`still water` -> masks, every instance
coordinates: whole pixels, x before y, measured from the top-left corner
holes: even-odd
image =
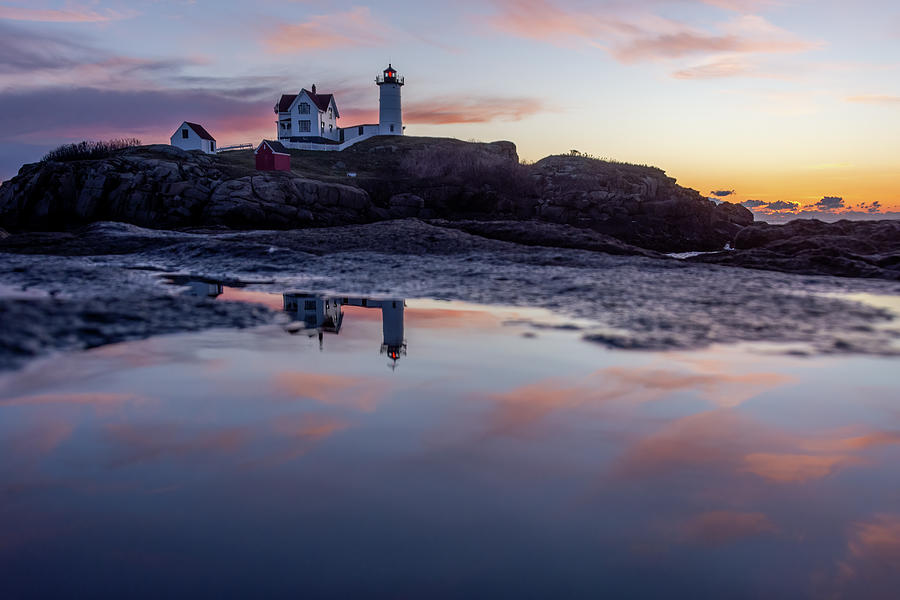
[[[780,598],[896,598],[900,583],[900,383],[897,358],[792,355],[772,346],[723,346],[695,352],[647,353],[615,351],[583,341],[573,325],[545,311],[440,301],[260,293],[196,282],[189,292],[229,301],[261,302],[285,312],[284,322],[259,328],[172,335],[49,357],[0,379],[0,597],[374,597],[597,598],[601,597]]]

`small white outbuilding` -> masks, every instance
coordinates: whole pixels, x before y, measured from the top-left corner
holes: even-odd
[[[185,150],[199,150],[208,154],[216,154],[216,140],[209,134],[205,128],[198,124],[185,121],[173,134],[170,138],[170,144]]]

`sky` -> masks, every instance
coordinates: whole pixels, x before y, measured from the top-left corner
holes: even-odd
[[[894,0],[493,0],[343,2],[156,0],[63,2],[0,2],[0,180],[13,176],[21,164],[35,161],[59,143],[134,136],[146,143],[164,143],[184,119],[201,123],[216,137],[219,147],[275,136],[274,104],[279,96],[316,84],[319,92],[335,93],[343,127],[377,121],[378,91],[373,79],[390,62],[406,77],[402,103],[407,134],[489,141],[503,139],[515,142],[524,161],[573,150],[594,156],[657,166],[684,185],[712,197],[741,203],[775,220],[792,216],[900,217],[900,5]]]

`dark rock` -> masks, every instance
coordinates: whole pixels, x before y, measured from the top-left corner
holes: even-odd
[[[536,213],[541,219],[583,227],[617,238],[629,244],[662,252],[673,252],[723,249],[741,228],[753,222],[753,214],[744,207],[728,203],[717,205],[694,190],[683,188],[658,168],[608,162],[580,156],[550,156],[533,165],[538,197]]]
[[[629,255],[659,258],[666,258],[665,255],[626,244],[615,238],[587,229],[536,221],[457,221],[433,220],[428,223],[437,226],[461,230],[467,233],[491,239],[505,241],[528,246],[539,246],[555,248],[566,248],[596,251],[614,255]]]
[[[693,261],[808,274],[820,274],[900,280],[900,220],[864,221],[842,221],[827,223],[817,220],[800,219],[781,225],[755,224],[742,229],[734,239],[734,251],[694,257]]]
[[[425,200],[416,195],[405,193],[395,195],[390,198],[389,205],[389,214],[394,218],[403,218],[420,216],[420,214],[425,205]]]
[[[285,172],[262,172],[234,168],[220,158],[167,146],[148,146],[126,150],[106,159],[59,163],[53,162],[23,166],[18,175],[0,186],[0,223],[13,230],[42,229],[62,229],[97,221],[114,220],[150,227],[180,227],[224,225],[235,229],[286,228],[310,225],[333,225],[370,222],[374,219],[373,206],[366,192],[358,187],[309,179]]]

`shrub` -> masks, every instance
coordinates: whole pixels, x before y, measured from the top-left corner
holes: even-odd
[[[61,162],[96,159],[108,157],[118,150],[141,145],[141,140],[134,138],[123,138],[104,141],[85,141],[62,145],[49,152],[42,158],[42,162],[54,161]]]

